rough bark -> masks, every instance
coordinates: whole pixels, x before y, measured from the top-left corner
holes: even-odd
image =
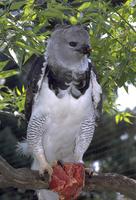
[[[85,184],[88,191],[94,190],[97,191],[107,191],[118,192],[125,195],[126,196],[130,198],[135,200],[136,198],[136,180],[132,179],[122,175],[110,173],[106,173],[106,174],[93,175],[92,178],[86,178],[86,184]]]
[[[33,171],[29,169],[24,168],[16,169],[7,163],[7,161],[0,156],[0,188],[13,187],[17,188],[30,189],[43,189],[48,188],[48,175],[45,175],[45,176],[44,180],[42,180],[37,171]],[[102,174],[94,175],[90,177],[86,173],[86,177],[85,188],[88,191],[110,191],[119,192],[130,198],[135,200],[136,198],[136,180],[128,178],[128,177],[117,174],[108,173],[106,174]]]

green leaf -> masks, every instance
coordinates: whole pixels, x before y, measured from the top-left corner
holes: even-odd
[[[9,50],[10,54],[19,67],[21,67],[23,62],[24,54],[24,52],[25,50],[21,48],[18,48],[15,46],[12,48],[7,49]]]
[[[23,84],[22,89],[22,93],[25,93],[25,88]]]
[[[2,71],[4,67],[5,67],[8,62],[9,61],[4,61],[0,62],[0,71]]]
[[[18,96],[21,96],[21,94],[20,90],[16,87],[16,89],[15,90]]]
[[[77,18],[73,16],[72,15],[69,19],[71,23],[71,24],[76,25],[77,23]]]
[[[89,7],[90,7],[91,3],[92,2],[86,2],[82,4],[78,9],[80,12],[83,11]]]
[[[65,16],[63,12],[63,11],[52,9],[54,8],[48,8],[50,9],[46,10],[46,13],[44,10],[43,16],[46,18],[57,18],[61,20],[64,18],[65,18]]]
[[[18,60],[15,52],[14,49],[10,48],[9,49],[10,54],[15,61],[17,64],[18,62]]]
[[[126,112],[125,111],[124,116],[129,117],[136,117],[134,115],[128,112]]]
[[[13,69],[12,70],[2,71],[0,73],[0,78],[7,78],[17,74],[19,74],[19,72],[17,70]]]
[[[120,112],[122,113],[118,113],[115,117],[115,120],[116,124],[117,124],[122,121],[124,120],[126,122],[130,124],[133,124],[129,118],[136,117],[130,113],[126,112]]]
[[[22,97],[17,103],[18,108],[19,112],[22,112],[24,109],[25,101],[25,97]]]
[[[32,47],[28,45],[25,44],[25,43],[18,41],[16,41],[16,44],[21,47],[28,50],[33,53],[40,54],[40,52]]]
[[[25,1],[21,1],[17,2],[14,1],[14,3],[13,1],[10,7],[10,10],[17,10],[23,6],[23,4],[24,6],[26,2]]]
[[[115,121],[117,125],[118,124],[120,120],[120,115],[116,115],[115,117]]]
[[[124,116],[124,121],[130,124],[133,124],[130,120],[129,118],[125,117]]]

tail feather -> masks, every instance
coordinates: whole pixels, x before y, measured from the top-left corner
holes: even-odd
[[[18,142],[16,146],[16,150],[19,155],[23,155],[28,157],[32,154],[31,153],[26,140],[25,140],[21,142]]]

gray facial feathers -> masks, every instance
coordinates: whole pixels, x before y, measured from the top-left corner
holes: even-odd
[[[85,53],[81,50],[86,47],[90,47],[90,41],[88,32],[82,27],[80,26],[65,26],[55,29],[55,30],[52,34],[48,42],[47,49],[47,57],[49,65],[54,66],[65,68],[77,71],[81,70],[82,71],[86,69],[81,69],[86,67],[86,61],[87,57],[86,53]]]

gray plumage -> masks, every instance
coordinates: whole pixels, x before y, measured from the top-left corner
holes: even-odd
[[[61,160],[65,162],[83,162],[83,156],[91,141],[94,133],[96,116],[98,103],[100,102],[101,88],[97,81],[95,73],[93,71],[91,62],[87,57],[88,50],[90,47],[90,41],[89,36],[86,30],[80,26],[64,26],[56,29],[52,34],[48,42],[46,51],[44,64],[39,66],[39,69],[35,69],[36,73],[33,70],[32,79],[28,87],[26,105],[29,113],[31,113],[27,131],[27,141],[29,150],[35,159],[31,168],[38,170],[42,174],[46,169],[51,175],[52,171],[51,165],[54,161]],[[58,199],[58,196],[44,190],[40,190],[38,193],[39,200],[45,200],[50,198],[46,197],[49,195],[52,200]]]

